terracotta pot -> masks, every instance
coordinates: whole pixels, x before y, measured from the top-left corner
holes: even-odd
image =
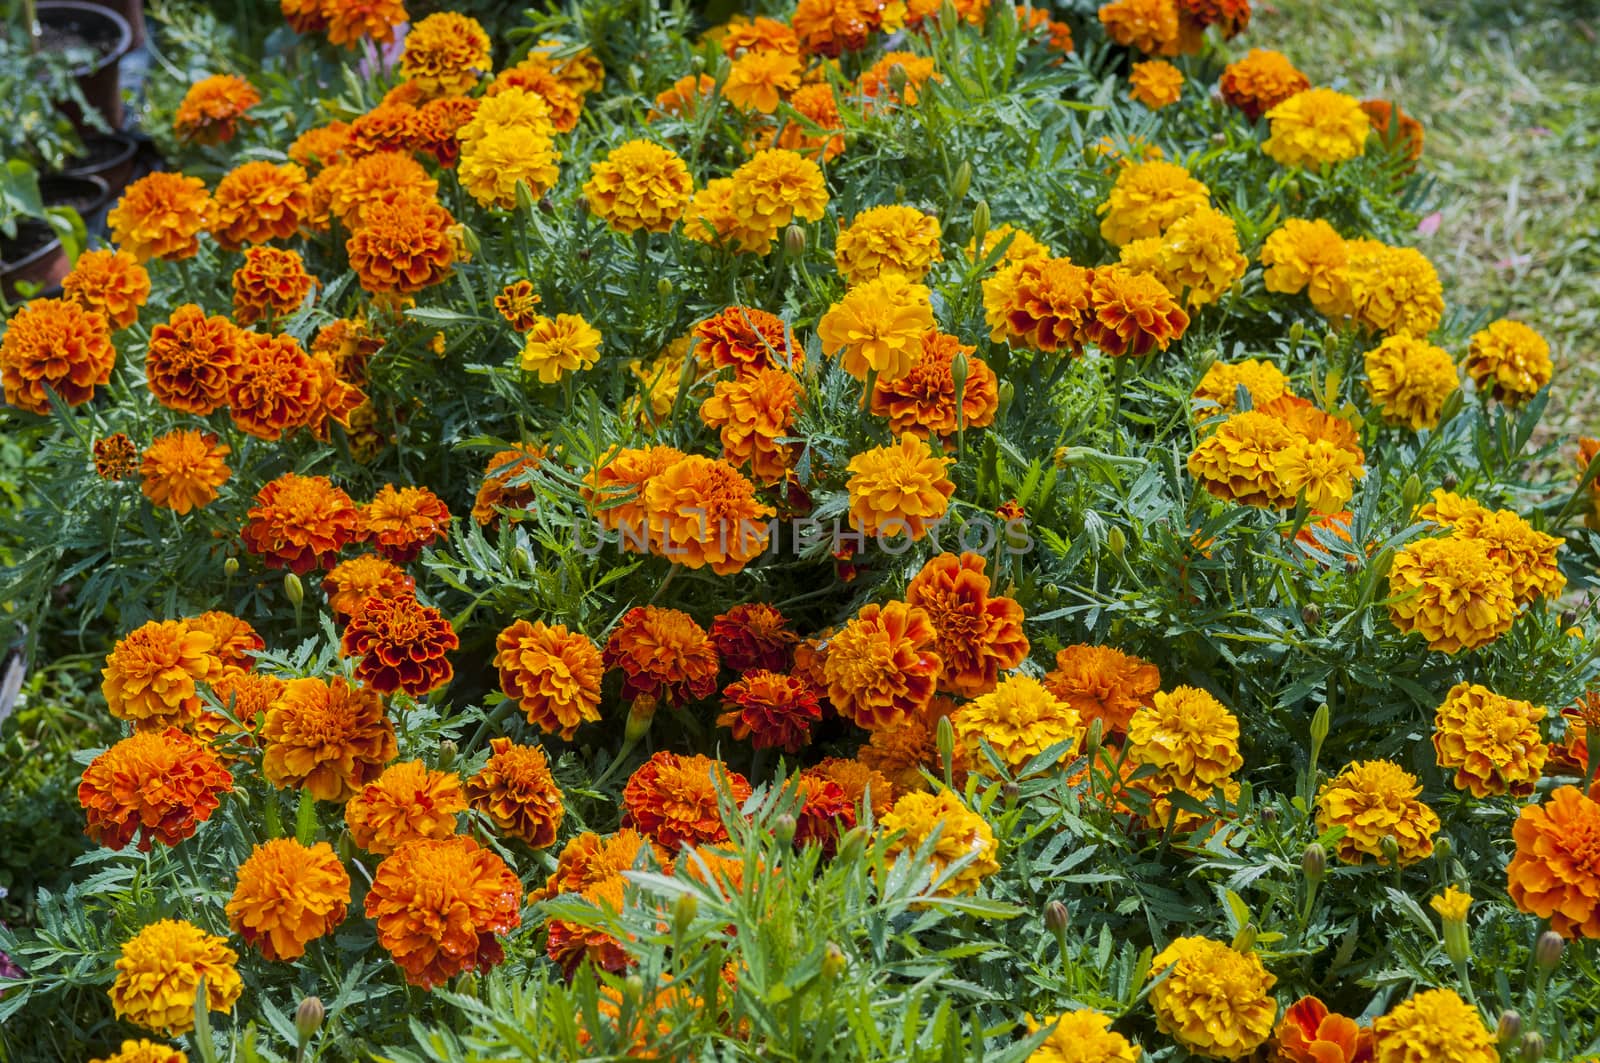
[[[60,240],[46,223],[26,219],[19,225],[16,240],[0,241],[0,292],[8,302],[15,303],[21,296],[18,286],[23,283],[39,285],[38,294],[43,295],[57,288],[71,268],[66,252]]]
[[[103,7],[77,0],[42,0],[37,6],[37,20],[45,35],[45,47],[50,47],[53,41],[80,41],[95,48],[98,58],[92,63],[74,72],[80,89],[89,105],[97,111],[113,129],[121,128],[123,113],[120,86],[120,61],[132,48],[132,33],[127,21],[115,12]],[[65,106],[61,109],[79,126],[80,132],[89,132],[75,107]]]
[[[104,8],[116,13],[128,23],[132,36],[132,48],[136,49],[145,46],[147,35],[144,13],[144,0],[86,0],[94,6]]]
[[[94,177],[105,182],[112,196],[128,184],[136,167],[140,145],[138,139],[126,134],[94,134],[84,138],[85,156],[61,171],[63,177]]]

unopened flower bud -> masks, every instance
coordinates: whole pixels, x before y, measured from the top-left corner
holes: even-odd
[[[1274,825],[1278,822],[1279,814],[1276,807],[1269,805],[1262,808],[1261,813],[1261,817],[1264,823],[1268,825]]]
[[[671,296],[673,289],[673,285],[670,279],[662,275],[657,282],[657,292],[660,299],[664,300]]]
[[[518,211],[530,215],[536,208],[537,201],[527,182],[523,180],[517,180],[515,188],[515,198]],[[587,201],[583,199],[583,205],[581,209],[587,211]]]
[[[321,1026],[325,1017],[325,1007],[318,996],[308,996],[301,1000],[295,1013],[294,1024],[297,1035],[302,1045],[310,1040]]]
[[[1314,603],[1309,603],[1301,609],[1301,617],[1303,622],[1307,628],[1315,628],[1320,624],[1321,618],[1321,609]]]
[[[1047,928],[1053,934],[1060,935],[1067,929],[1069,922],[1069,912],[1065,905],[1058,900],[1052,900],[1045,906],[1044,921]]]
[[[980,200],[973,210],[972,223],[972,235],[977,253],[981,259],[984,240],[988,232],[991,221],[990,207],[987,200]]]
[[[807,245],[807,236],[805,231],[800,225],[792,223],[786,227],[784,239],[786,253],[791,258],[799,258],[804,255]]]
[[[1053,603],[1058,600],[1060,591],[1059,586],[1054,583],[1046,583],[1042,589],[1042,596],[1047,603]]]
[[[636,974],[630,974],[624,980],[624,992],[629,999],[636,1001],[641,1000],[644,992],[644,983],[642,977]]]
[[[1416,473],[1411,473],[1402,486],[1402,501],[1408,514],[1414,509],[1422,494],[1422,484]]]
[[[1386,834],[1380,840],[1380,849],[1383,863],[1392,866],[1398,862],[1400,855],[1400,849],[1397,839],[1391,834]]]
[[[942,764],[947,765],[953,764],[955,740],[953,725],[948,716],[941,716],[936,727],[936,747]]]
[[[1441,834],[1436,837],[1434,850],[1435,858],[1441,866],[1447,866],[1453,851],[1452,844],[1448,835]]]
[[[447,771],[458,754],[458,746],[453,740],[445,739],[439,743],[437,768],[441,771]]]
[[[1310,727],[1310,735],[1313,742],[1319,746],[1324,742],[1330,733],[1331,725],[1331,711],[1327,703],[1322,703],[1315,712]]]
[[[288,572],[284,575],[283,582],[284,592],[291,604],[297,607],[304,601],[304,589],[303,584],[299,576],[292,572]]]
[[[893,94],[897,97],[903,98],[904,91],[909,81],[907,73],[902,65],[897,64],[890,68],[888,81]],[[903,188],[897,188],[896,200],[903,200],[904,196]]]
[[[1302,870],[1307,880],[1313,885],[1319,884],[1325,875],[1327,866],[1327,851],[1318,841],[1308,844],[1302,855]]]
[[[860,859],[867,845],[869,836],[867,830],[859,825],[846,832],[841,836],[837,851],[836,859],[840,862],[846,864]]]
[[[952,202],[957,202],[964,198],[970,188],[973,172],[973,168],[969,160],[963,160],[956,170],[950,190]]]
[[[1002,380],[998,389],[997,419],[1002,419],[1013,401],[1015,393],[1015,387],[1010,380]]]
[[[458,976],[454,991],[459,995],[471,997],[477,995],[479,984],[476,975],[469,971]]]
[[[679,896],[674,904],[673,919],[675,936],[680,940],[685,938],[698,912],[698,900],[693,894],[685,893]]]
[[[590,203],[586,195],[581,195],[576,198],[574,205],[580,215],[587,216],[590,212]],[[519,182],[519,195],[520,191],[521,182]]]
[[[899,73],[901,80],[900,88],[903,88],[905,75],[902,67],[896,65],[891,71],[889,79],[891,88],[898,94],[899,88],[895,88],[895,74]],[[894,201],[898,203],[904,201],[906,197],[906,189],[904,183],[898,183],[894,186],[893,195]]]
[[[1083,748],[1085,756],[1092,760],[1098,753],[1103,741],[1104,719],[1098,716],[1092,720],[1085,735]]]
[[[847,959],[841,947],[830,940],[825,947],[822,965],[822,972],[825,978],[832,980],[837,978],[844,970],[847,965]]]
[[[1241,927],[1232,940],[1230,946],[1234,951],[1247,954],[1252,950],[1258,935],[1258,929],[1252,921]]]
[[[951,375],[954,386],[954,403],[959,407],[963,398],[965,385],[968,379],[970,370],[970,364],[966,353],[959,349],[952,359],[951,366]]]
[[[792,846],[798,825],[796,818],[791,814],[786,813],[778,816],[773,820],[774,835],[780,846],[787,847]]]
[[[1572,628],[1576,625],[1578,615],[1576,611],[1569,608],[1562,611],[1559,618],[1561,628],[1564,630]]]
[[[1546,1045],[1543,1036],[1535,1031],[1530,1031],[1523,1036],[1520,1048],[1519,1057],[1523,1063],[1536,1063],[1544,1058]]]
[[[657,699],[649,695],[644,695],[635,699],[630,707],[625,727],[625,743],[630,745],[638,741],[649,730],[657,708]]]
[[[1020,788],[1016,782],[1012,781],[1008,781],[1002,787],[1002,796],[1008,805],[1014,804],[1020,795]]]
[[[1452,473],[1445,473],[1441,480],[1441,486],[1446,490],[1452,490],[1459,485],[1458,478]]]
[[[1291,347],[1297,347],[1303,338],[1304,332],[1304,327],[1302,321],[1296,320],[1291,326],[1288,335],[1288,339]]]
[[[1537,966],[1547,972],[1553,971],[1560,965],[1565,944],[1561,934],[1546,929],[1537,939],[1534,950],[1534,959]]]
[[[1325,408],[1332,409],[1338,406],[1338,402],[1343,380],[1343,373],[1335,369],[1329,371],[1325,379],[1323,395]]]
[[[1518,1040],[1522,1032],[1522,1021],[1519,1013],[1514,1010],[1505,1010],[1500,1015],[1497,1027],[1497,1042],[1503,1046],[1508,1046]]]
[[[237,557],[229,556],[223,561],[223,571],[225,576],[230,578],[237,574],[240,568],[240,563]]]
[[[1125,558],[1127,544],[1126,536],[1119,525],[1112,525],[1107,534],[1107,545],[1112,555],[1119,559]]]

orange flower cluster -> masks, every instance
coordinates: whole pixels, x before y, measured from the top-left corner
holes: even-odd
[[[395,763],[385,768],[379,776],[352,796],[345,806],[345,821],[353,842],[367,852],[383,855],[392,853],[405,843],[420,839],[444,839],[456,833],[456,815],[468,807],[461,779],[453,773],[430,770],[420,760]]]
[[[86,834],[97,843],[119,851],[137,837],[139,851],[148,852],[156,840],[170,847],[189,837],[219,807],[219,795],[232,790],[232,777],[203,743],[171,726],[163,731],[142,731],[120,741],[92,761],[83,772],[77,797],[87,816]]]
[[[943,670],[943,661],[935,650],[940,636],[927,612],[902,602],[891,602],[886,605],[868,604],[837,634],[829,640],[823,668],[829,699],[840,715],[867,730],[895,728],[908,718],[923,711],[931,701]]]
[[[330,933],[344,920],[351,897],[351,881],[337,855],[326,841],[307,846],[291,838],[277,838],[256,846],[238,870],[235,889],[225,908],[231,928],[269,960],[291,962],[304,955],[307,943]]]
[[[115,331],[125,328],[137,321],[139,308],[144,306],[151,292],[150,276],[134,255],[124,250],[95,249],[83,252],[62,282],[63,297],[88,309],[102,313]]]
[[[1001,672],[1018,667],[1028,655],[1029,643],[1022,630],[1023,614],[1020,604],[1008,597],[990,595],[991,581],[985,573],[986,561],[977,554],[965,552],[960,555],[942,553],[929,560],[907,586],[904,598],[908,606],[925,611],[936,632],[934,651],[941,662],[938,689],[969,699],[994,691]]]
[[[305,170],[293,163],[278,165],[263,161],[252,161],[241,165],[224,176],[213,193],[210,232],[219,245],[229,250],[238,250],[245,245],[287,239],[299,230],[311,212],[311,190]]]
[[[197,178],[170,171],[156,171],[130,184],[106,217],[112,240],[117,247],[132,254],[141,263],[153,258],[177,260],[192,257],[198,252],[198,233],[207,227],[213,204],[204,182]]]
[[[602,657],[607,668],[620,668],[624,674],[623,698],[628,699],[649,698],[675,706],[709,697],[715,691],[718,666],[717,652],[707,632],[684,612],[644,605],[627,611],[608,640]]]
[[[804,354],[787,325],[777,316],[753,307],[731,306],[695,325],[691,332],[695,342],[694,355],[698,361],[718,369],[733,368],[740,378],[768,369],[783,369],[797,373],[804,367]]]
[[[115,481],[130,479],[139,472],[139,452],[131,440],[123,433],[115,433],[96,440],[91,448],[96,474],[103,479]]]
[[[356,272],[362,288],[375,296],[393,298],[409,295],[441,282],[449,275],[458,256],[454,217],[434,200],[417,195],[401,195],[391,201],[374,203],[363,212],[362,225],[347,239],[346,250],[351,268]]]
[[[149,621],[117,642],[106,660],[101,688],[112,716],[129,721],[142,730],[186,725],[199,715],[201,706],[196,683],[210,680],[222,671],[222,664],[214,654],[215,638],[183,621]]]
[[[263,318],[278,318],[295,312],[307,301],[317,283],[306,270],[301,256],[295,251],[264,247],[252,247],[245,253],[245,261],[232,275],[234,318],[239,325],[249,325]]]
[[[181,515],[209,504],[218,497],[218,488],[229,479],[230,471],[224,461],[231,449],[219,443],[216,435],[188,429],[179,429],[156,438],[144,452],[140,466],[142,493],[156,506],[168,508]]]
[[[338,620],[346,620],[359,612],[367,600],[373,598],[389,598],[414,595],[415,580],[393,563],[374,555],[369,554],[342,561],[329,570],[323,582],[329,605]]]
[[[446,535],[452,518],[445,504],[427,487],[396,488],[393,484],[385,484],[371,502],[361,508],[357,536],[360,541],[372,543],[379,555],[393,562],[404,563],[415,560],[423,548]]]
[[[450,682],[455,672],[447,654],[459,648],[459,639],[451,625],[436,608],[423,605],[410,595],[390,598],[369,598],[347,624],[341,636],[340,648],[343,656],[356,659],[356,675],[364,684],[385,695],[398,691],[418,698]]]
[[[982,428],[992,423],[998,410],[998,377],[982,358],[971,357],[976,348],[959,342],[956,337],[934,330],[923,334],[921,359],[903,376],[892,380],[879,378],[871,396],[871,413],[888,418],[890,430],[897,435],[908,434],[946,439],[965,429]],[[957,386],[958,364],[965,368],[965,378]]]
[[[954,459],[942,457],[924,440],[911,433],[901,434],[897,445],[874,448],[855,455],[846,466],[851,475],[846,485],[850,496],[850,525],[867,535],[888,537],[903,536],[914,541],[927,536],[930,526],[944,516],[956,489],[947,472]]]
[[[56,299],[36,299],[25,304],[10,320],[0,344],[0,379],[6,403],[39,415],[50,413],[52,393],[69,407],[92,401],[97,387],[108,383],[116,355],[105,315],[74,302]]]
[[[1161,683],[1159,671],[1154,664],[1110,647],[1078,644],[1064,648],[1056,653],[1055,668],[1046,675],[1044,683],[1051,692],[1079,713],[1086,726],[1100,719],[1106,736],[1126,734],[1131,718],[1142,708],[1151,706]]]
[[[762,369],[730,381],[718,381],[712,395],[701,406],[701,418],[707,426],[719,431],[724,457],[728,462],[741,466],[748,465],[755,478],[763,484],[773,484],[785,479],[798,448],[796,443],[778,443],[779,439],[790,435],[804,394],[802,385],[788,372],[780,369]]]
[[[174,131],[180,140],[200,144],[221,144],[232,140],[237,132],[238,123],[247,118],[247,112],[261,101],[261,95],[247,80],[234,75],[213,75],[192,84],[181,101],[174,117]]]
[[[736,740],[750,739],[755,749],[777,748],[793,755],[809,743],[812,727],[822,719],[817,691],[807,679],[763,669],[744,672],[739,680],[728,685],[723,691],[725,712],[717,718],[717,725],[730,728]]]
[[[523,476],[540,465],[546,455],[544,449],[534,444],[521,444],[512,449],[496,452],[487,462],[483,479],[476,494],[472,511],[473,521],[482,526],[494,525],[501,511],[512,511],[512,520],[516,519],[518,511],[527,509],[533,500],[534,495],[532,487],[525,484],[511,485],[510,481]]]
[[[664,751],[657,753],[632,773],[623,791],[624,826],[634,828],[669,851],[690,845],[725,842],[729,836],[719,810],[718,786],[725,788],[736,808],[749,798],[752,789],[744,776],[728,770],[722,763],[701,755],[683,756]]]

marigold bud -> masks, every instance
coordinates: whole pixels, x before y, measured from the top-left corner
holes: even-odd
[[[644,695],[635,699],[631,705],[625,727],[625,743],[630,745],[638,741],[649,730],[657,708],[657,699],[649,695]]]
[[[858,825],[846,832],[841,836],[837,852],[837,860],[846,864],[860,859],[866,847],[868,840],[868,833],[864,827]]]
[[[953,763],[953,758],[955,742],[953,727],[948,716],[940,716],[936,729],[936,746],[941,760],[941,764],[948,765]]]
[[[1279,814],[1276,807],[1268,805],[1261,810],[1261,817],[1264,823],[1268,825],[1274,825],[1278,822]]]
[[[657,279],[657,289],[658,297],[664,300],[671,296],[673,289],[673,285],[670,279],[664,276]]]
[[[1288,334],[1288,338],[1291,348],[1297,347],[1303,338],[1304,332],[1304,327],[1302,321],[1296,320],[1291,326]]]
[[[294,1025],[301,1044],[306,1043],[317,1031],[325,1019],[325,1007],[318,996],[308,996],[301,1000],[294,1015]]]
[[[844,970],[847,965],[847,959],[843,951],[838,944],[829,941],[825,947],[822,965],[822,972],[825,977],[831,980],[837,978]]]
[[[685,893],[679,896],[674,904],[673,918],[674,924],[674,934],[680,941],[686,937],[691,926],[698,913],[698,900],[693,894]]]
[[[237,557],[230,556],[225,559],[223,563],[223,571],[225,576],[230,578],[238,573],[240,567],[240,563]]]
[[[1020,797],[1020,788],[1016,782],[1009,781],[1002,786],[1002,796],[1008,805],[1013,804]]]
[[[979,250],[980,255],[984,240],[990,227],[991,217],[990,208],[987,200],[980,200],[974,208],[971,226],[974,244]]]
[[[1422,485],[1418,476],[1413,473],[1408,476],[1402,487],[1402,501],[1405,509],[1408,513],[1414,509],[1422,493]]]
[[[792,845],[798,825],[794,815],[786,813],[775,817],[773,824],[774,835],[780,846],[785,848]]]
[[[1576,611],[1570,608],[1562,611],[1559,618],[1561,628],[1564,630],[1572,628],[1576,625],[1578,615]]]
[[[1525,1063],[1536,1063],[1545,1057],[1545,1041],[1541,1034],[1535,1031],[1530,1031],[1523,1037],[1520,1049],[1519,1058]]]
[[[1314,886],[1320,883],[1326,873],[1327,863],[1327,851],[1318,841],[1308,844],[1302,855],[1302,870],[1307,880]]]
[[[1119,525],[1112,525],[1107,534],[1107,545],[1112,555],[1119,559],[1123,559],[1126,553],[1127,543],[1126,536]]]
[[[804,255],[807,245],[807,236],[805,230],[797,224],[792,223],[785,229],[785,251],[790,258],[799,258]]]
[[[952,202],[956,202],[964,198],[970,188],[973,175],[973,168],[969,160],[963,160],[957,169],[950,189]]]
[[[1327,703],[1321,703],[1315,713],[1311,722],[1310,733],[1313,742],[1319,746],[1324,742],[1330,733],[1331,725],[1331,711]]]
[[[304,589],[303,584],[299,576],[292,572],[287,572],[282,580],[285,594],[292,605],[299,607],[304,599]]]
[[[1104,719],[1096,716],[1091,722],[1084,739],[1084,754],[1092,761],[1099,751],[1103,741]]]
[[[1534,948],[1534,958],[1536,965],[1546,972],[1552,972],[1560,965],[1565,945],[1564,939],[1554,931],[1546,930],[1539,935]]]
[[[1258,935],[1258,930],[1253,921],[1241,927],[1232,940],[1230,947],[1235,951],[1246,955],[1252,950]]]
[[[1522,1021],[1519,1013],[1513,1010],[1505,1010],[1500,1015],[1497,1027],[1497,1042],[1504,1046],[1508,1046],[1514,1042],[1521,1036],[1522,1028]]]
[[[1069,924],[1069,912],[1065,905],[1057,900],[1052,900],[1045,906],[1044,921],[1046,926],[1052,934],[1060,935],[1066,930]]]
[[[1302,608],[1301,615],[1302,620],[1307,628],[1315,628],[1320,624],[1321,618],[1321,609],[1314,603],[1309,603]]]
[[[1380,840],[1380,848],[1384,863],[1392,866],[1398,861],[1400,854],[1400,849],[1397,839],[1391,834],[1386,834]]]
[[[437,770],[442,771],[448,770],[458,754],[459,750],[457,745],[453,740],[445,739],[439,743],[438,751]]]
[[[536,208],[537,202],[531,190],[526,181],[518,180],[516,184],[515,195],[517,208],[520,212],[531,215]],[[587,203],[585,199],[583,208],[587,211]]]

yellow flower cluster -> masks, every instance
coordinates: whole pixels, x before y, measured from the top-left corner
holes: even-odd
[[[1188,936],[1178,938],[1154,957],[1152,972],[1166,977],[1151,989],[1149,998],[1160,1028],[1186,1049],[1204,1057],[1234,1060],[1248,1057],[1271,1036],[1278,1007],[1270,992],[1276,980],[1254,952],[1242,952],[1205,937]]]
[[[1284,510],[1293,509],[1302,498],[1313,514],[1330,515],[1341,512],[1354,494],[1354,481],[1365,476],[1365,455],[1349,422],[1287,395],[1256,409],[1235,413],[1208,431],[1188,459],[1188,470],[1212,495],[1241,505]]]
[[[1439,767],[1455,771],[1454,785],[1478,798],[1509,793],[1520,796],[1531,794],[1543,770],[1548,751],[1539,728],[1547,714],[1544,709],[1526,701],[1504,697],[1478,684],[1464,682],[1454,685],[1436,712],[1432,739]]]
[[[685,235],[694,240],[733,247],[739,251],[764,255],[770,251],[776,235],[797,218],[813,222],[821,219],[829,200],[821,169],[813,160],[788,149],[772,148],[758,152],[727,178],[713,179],[695,194],[685,214]]]
[[[693,194],[693,182],[686,165],[675,152],[648,141],[632,140],[611,151],[606,158],[592,164],[590,179],[582,188],[591,210],[619,232],[630,233],[637,231],[666,232],[683,214]]]
[[[921,281],[935,262],[943,260],[940,245],[941,229],[938,219],[913,208],[900,205],[886,205],[871,208],[857,215],[837,236],[835,255],[840,275],[852,286],[890,272],[897,273],[912,281]]]
[[[1354,158],[1362,154],[1372,126],[1358,99],[1328,88],[1313,88],[1296,94],[1266,111],[1271,133],[1261,148],[1269,157],[1286,167],[1316,168]]]
[[[458,182],[481,206],[508,211],[517,205],[517,184],[525,184],[535,199],[551,188],[558,178],[560,153],[554,146],[555,129],[549,107],[539,95],[516,87],[483,98],[474,117],[457,132],[461,147],[457,173]]]
[[[1454,362],[1448,352],[1416,336],[1402,334],[1389,337],[1365,354],[1366,388],[1387,422],[1406,425],[1414,431],[1437,428],[1446,401],[1460,386]]]
[[[1101,236],[1118,247],[1138,239],[1161,236],[1170,225],[1199,207],[1209,205],[1210,191],[1205,185],[1194,179],[1183,166],[1157,159],[1125,166],[1119,174],[1106,200],[1098,209],[1103,217],[1100,227]]]
[[[1323,833],[1337,826],[1346,830],[1335,846],[1341,861],[1359,865],[1369,856],[1386,865],[1392,858],[1384,849],[1387,840],[1394,851],[1393,859],[1403,867],[1431,856],[1440,822],[1436,813],[1418,798],[1422,788],[1415,776],[1390,761],[1374,760],[1353,763],[1337,776],[1324,783],[1317,793],[1316,828]]]
[[[955,896],[974,893],[982,881],[1000,870],[995,858],[997,847],[991,828],[982,816],[972,811],[951,791],[942,788],[938,793],[916,792],[903,795],[878,822],[879,832],[892,838],[886,854],[891,867],[898,861],[911,859],[938,828],[940,834],[927,859],[936,896]],[[964,860],[968,861],[957,870],[951,871],[954,864]]]
[[[1011,771],[1016,772],[1044,750],[1064,742],[1059,763],[1070,760],[1077,752],[1086,728],[1077,711],[1058,698],[1037,679],[1023,675],[1013,675],[1003,679],[995,689],[961,706],[951,718],[956,734],[967,747],[973,763],[978,763],[980,739],[987,741]]]

